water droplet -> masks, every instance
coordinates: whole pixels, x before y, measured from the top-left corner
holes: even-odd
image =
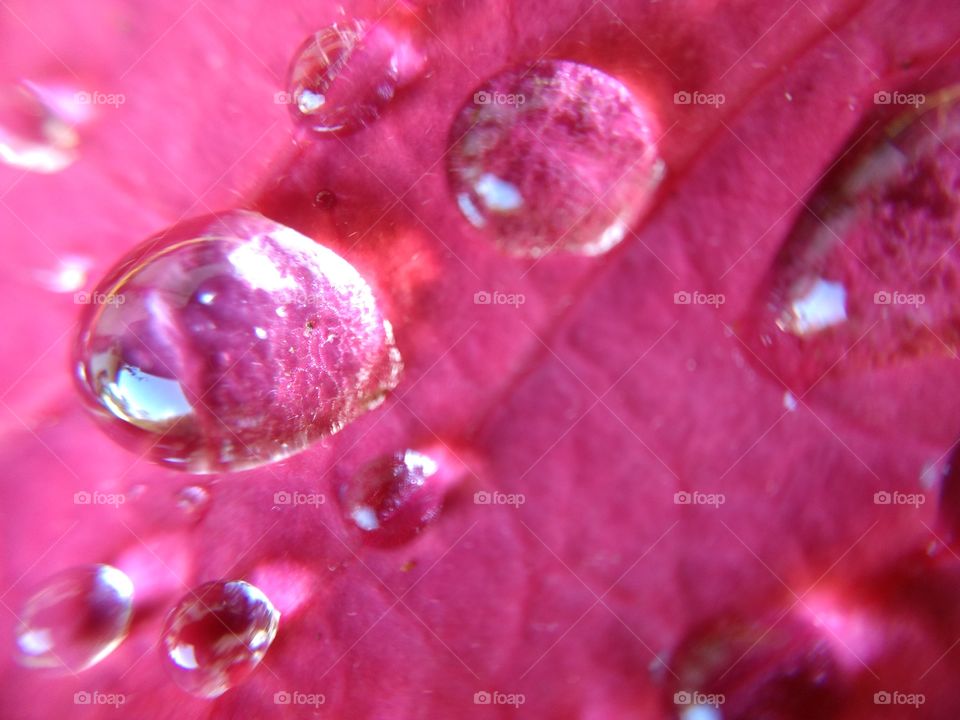
[[[197,485],[191,485],[180,489],[177,495],[177,506],[185,515],[199,520],[209,507],[210,499],[209,491],[205,487]]]
[[[410,541],[438,516],[442,507],[445,491],[460,475],[462,467],[452,456],[441,448],[434,448],[426,453],[408,449],[378,458],[364,466],[340,488],[340,502],[346,521],[362,531],[365,542],[380,546],[396,546]]]
[[[695,708],[719,708],[723,717],[732,720],[761,717],[779,720],[800,720],[815,717],[827,720],[836,716],[841,698],[840,670],[826,637],[831,633],[811,619],[792,614],[772,613],[752,620],[736,616],[723,616],[694,629],[682,643],[667,664],[677,676],[669,690],[670,700],[677,707],[677,716],[686,719],[700,716],[684,714]]]
[[[381,23],[354,20],[333,24],[315,33],[298,50],[291,67],[288,81],[291,112],[296,124],[320,133],[355,130],[370,124],[379,117],[386,104],[392,100],[398,86],[416,72],[421,60],[408,41]]]
[[[663,175],[665,167],[657,152],[655,121],[624,85],[596,68],[571,62],[550,60],[537,63],[531,69],[511,69],[485,82],[467,101],[450,130],[453,147],[448,156],[448,174],[457,205],[470,223],[489,235],[502,250],[512,255],[537,257],[556,250],[588,255],[600,254],[617,245],[643,213]]]
[[[245,680],[261,661],[276,636],[280,615],[270,601],[257,587],[242,581],[218,581],[203,584],[184,596],[166,618],[162,638],[162,649],[171,675],[181,688],[199,697],[215,698]]]
[[[143,244],[117,265],[92,293],[75,350],[80,387],[96,415],[120,441],[162,463],[191,472],[229,471],[259,465],[294,454],[379,404],[398,381],[401,364],[389,324],[383,317],[371,288],[347,261],[309,238],[255,213],[235,211],[182,223]],[[309,319],[318,331],[305,338],[302,330]]]
[[[128,576],[112,566],[97,564],[74,567],[52,576],[27,601],[18,615],[16,634],[19,663],[29,667],[78,672],[97,664],[112,652],[126,636],[129,629],[134,587]]]
[[[69,88],[24,80],[15,85],[0,88],[0,161],[12,166],[39,173],[55,173],[65,169],[76,160],[79,140],[75,127],[88,119],[91,111],[90,106],[79,102],[77,93]]]
[[[930,96],[927,105],[887,120],[861,140],[862,132],[856,132],[857,146],[818,187],[775,260],[748,321],[750,341],[758,357],[772,373],[796,390],[805,390],[828,373],[840,375],[906,362],[923,355],[956,356],[960,338],[960,252],[955,246],[960,207],[955,190],[960,172],[960,89],[954,88]]]

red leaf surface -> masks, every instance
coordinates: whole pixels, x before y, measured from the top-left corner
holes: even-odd
[[[869,125],[876,90],[956,80],[960,7],[936,2],[533,2],[355,2],[346,14],[389,21],[411,33],[426,55],[424,76],[400,90],[377,123],[353,135],[294,145],[286,107],[275,103],[292,53],[309,33],[342,17],[337,4],[248,0],[137,4],[113,0],[55,5],[11,1],[0,6],[4,82],[25,78],[126,97],[119,107],[101,106],[80,132],[79,160],[63,173],[41,176],[0,165],[3,265],[0,442],[2,530],[0,715],[10,718],[85,717],[674,718],[675,652],[718,616],[747,616],[765,622],[810,608],[835,656],[844,700],[835,717],[958,717],[960,701],[951,681],[960,666],[956,557],[923,555],[937,530],[934,492],[921,507],[875,505],[876,491],[915,493],[952,446],[960,426],[955,363],[931,354],[875,370],[826,377],[785,411],[784,384],[764,370],[739,334],[761,283],[818,181]],[[115,446],[85,414],[71,385],[68,357],[79,312],[70,294],[54,293],[39,280],[71,255],[89,259],[88,289],[126,250],[180,219],[235,206],[255,208],[346,255],[379,290],[406,364],[401,384],[383,406],[312,449],[275,466],[215,478],[206,511],[187,518],[175,502],[192,478],[155,466]],[[443,168],[450,124],[471,90],[497,71],[543,57],[571,59],[600,67],[629,86],[659,117],[667,179],[650,214],[618,248],[602,258],[509,259],[465,224],[448,192]],[[128,570],[139,589],[132,635],[106,660],[78,677],[52,677],[19,667],[11,658],[15,612],[31,586],[59,568],[104,561]],[[214,701],[188,697],[167,678],[157,648],[163,614],[187,589],[213,579],[245,579],[263,589],[283,615],[276,640],[252,678]],[[350,533],[333,501],[338,483],[376,456],[440,441],[450,446],[471,470],[435,522],[411,544],[394,549],[367,548]],[[874,706],[874,691],[924,692],[922,710]],[[523,307],[476,305],[478,291],[523,293]],[[280,491],[325,494],[320,506],[276,507]],[[745,708],[766,686],[746,667],[735,707]],[[674,104],[675,92],[724,93],[720,107]],[[79,491],[124,494],[120,507],[75,505]],[[78,691],[122,694],[123,707],[76,705]],[[475,504],[480,490],[524,494],[523,506]],[[475,705],[481,691],[524,695],[522,707]],[[675,304],[681,290],[724,295],[720,307]],[[677,491],[724,495],[721,507],[677,504]],[[277,692],[324,695],[322,706],[275,704]],[[794,717],[788,695],[772,717]]]

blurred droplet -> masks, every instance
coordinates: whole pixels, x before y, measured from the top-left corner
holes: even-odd
[[[76,673],[97,664],[112,652],[126,636],[129,629],[134,588],[128,576],[116,568],[108,565],[97,564],[74,567],[52,576],[27,601],[19,612],[16,639],[20,664],[35,668],[48,668]]]

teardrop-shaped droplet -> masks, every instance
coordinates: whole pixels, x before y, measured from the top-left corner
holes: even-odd
[[[667,663],[675,675],[668,700],[675,706],[676,717],[685,719],[699,716],[694,711],[718,710],[723,720],[744,720],[763,717],[773,720],[806,720],[814,717],[829,720],[837,716],[841,700],[840,669],[827,640],[830,631],[818,626],[815,618],[803,619],[799,615],[771,613],[752,619],[736,616],[724,616],[693,629]]]
[[[828,374],[843,375],[901,363],[927,354],[955,357],[960,343],[960,252],[956,245],[960,216],[960,117],[959,90],[951,89],[932,96],[921,108],[885,121],[864,138],[862,132],[854,133],[858,147],[821,183],[787,239],[759,293],[755,310],[747,322],[747,335],[763,365],[789,386],[803,391]]]
[[[379,117],[384,107],[392,100],[398,86],[413,74],[420,63],[419,54],[403,36],[381,23],[353,20],[331,25],[317,32],[302,45],[296,54],[290,69],[288,102],[296,124],[320,133],[355,130],[370,124]]]
[[[15,85],[0,88],[0,161],[12,166],[39,173],[54,173],[65,169],[76,160],[79,141],[76,126],[88,119],[91,111],[89,104],[82,102],[85,96],[64,86],[43,84],[25,80]]]
[[[348,261],[297,232],[253,212],[235,211],[182,223],[143,244],[117,265],[90,295],[76,350],[78,383],[92,408],[122,442],[162,463],[192,472],[227,471],[259,465],[294,454],[379,404],[398,381],[401,364],[389,324],[383,317],[371,288]]]
[[[52,669],[75,673],[93,666],[111,653],[127,635],[130,623],[134,587],[128,576],[116,568],[108,565],[96,564],[74,567],[52,576],[28,599],[18,614],[16,637],[19,663],[29,667]]]
[[[365,465],[352,477],[341,485],[339,499],[347,522],[362,531],[364,541],[376,546],[396,546],[412,540],[440,515],[446,490],[458,477],[463,467],[448,453],[437,447],[425,453],[409,449],[378,458]]]
[[[203,584],[184,596],[167,616],[162,635],[162,648],[168,669],[177,684],[185,690],[200,697],[211,698],[218,696],[245,680],[261,661],[276,636],[280,614],[265,595],[257,587],[242,581],[218,581]]]
[[[504,251],[513,255],[538,257],[556,250],[595,256],[618,245],[648,205],[665,171],[656,146],[657,134],[654,119],[622,83],[598,69],[574,62],[550,60],[504,72],[483,83],[467,100],[452,127],[450,137],[453,147],[448,156],[448,173],[454,198],[467,221],[487,234]]]

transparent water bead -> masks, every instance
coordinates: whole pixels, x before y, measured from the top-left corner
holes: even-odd
[[[90,118],[92,111],[90,105],[82,102],[84,95],[66,86],[22,80],[16,84],[0,87],[0,161],[8,165],[38,173],[49,174],[64,170],[77,159],[80,140],[76,127]]]
[[[167,616],[162,635],[162,648],[169,672],[179,686],[194,695],[207,698],[217,697],[247,678],[261,661],[276,636],[280,614],[260,589],[243,581],[216,581],[203,584],[184,596]]]
[[[290,69],[288,82],[290,110],[296,124],[320,133],[356,130],[375,121],[394,96],[398,85],[417,72],[422,61],[418,53],[404,36],[382,24],[358,20],[347,20],[321,29],[305,41],[296,53]]]
[[[558,250],[586,255],[602,254],[619,244],[647,207],[664,174],[664,165],[656,149],[657,129],[653,116],[618,80],[593,67],[568,61],[549,60],[536,63],[532,68],[513,68],[488,80],[468,98],[451,128],[450,139],[453,147],[447,158],[449,182],[456,202],[466,219],[509,255],[538,257]]]
[[[29,667],[46,668],[75,673],[93,666],[109,655],[127,635],[130,623],[134,588],[128,576],[110,565],[94,564],[67,569],[49,578],[26,602],[18,614],[16,637],[19,663]]]
[[[856,130],[851,136],[852,147],[841,150],[841,159],[812,195],[769,270],[747,319],[750,341],[763,366],[792,387],[802,391],[825,378],[912,362],[923,356],[955,356],[960,343],[960,310],[956,290],[960,285],[960,254],[956,245],[960,208],[956,192],[960,179],[960,86],[930,94],[920,108],[883,108],[895,115],[869,123],[873,130]]]
[[[382,546],[397,546],[412,540],[437,518],[442,508],[446,490],[462,475],[463,469],[457,460],[442,447],[434,447],[422,452],[411,449],[402,450],[375,459],[364,466],[340,487],[340,502],[346,520],[361,531],[365,543]]]
[[[198,473],[236,470],[275,461],[305,449],[312,441],[335,432],[379,403],[398,381],[401,363],[391,332],[370,286],[345,259],[295,231],[253,212],[235,211],[184,222],[142,244],[115,267],[90,295],[76,347],[76,372],[83,395],[110,432],[129,448],[175,468]]]

